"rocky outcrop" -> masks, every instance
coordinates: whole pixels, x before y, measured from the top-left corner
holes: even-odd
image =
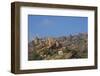
[[[88,43],[88,37],[87,33],[81,33],[79,34],[67,36],[58,37],[52,38],[51,37],[45,38],[41,38],[37,37],[32,41],[28,44],[28,59],[31,60],[45,60],[60,59],[64,59],[79,58],[87,58],[88,52],[87,48],[88,44],[87,41]]]

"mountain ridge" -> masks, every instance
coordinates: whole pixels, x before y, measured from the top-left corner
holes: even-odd
[[[78,33],[78,34],[66,36],[54,37],[47,37],[43,38],[35,37],[32,41],[28,43],[28,60],[50,60],[55,59],[53,60],[60,59],[66,59],[81,58],[87,58],[88,52],[87,47],[88,49],[88,34],[86,33]]]

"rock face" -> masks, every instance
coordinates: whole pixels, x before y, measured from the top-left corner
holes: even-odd
[[[53,60],[58,59],[65,59],[80,58],[87,58],[88,56],[88,42],[87,44],[88,40],[88,36],[87,33],[81,33],[79,34],[67,36],[58,37],[52,38],[51,37],[45,38],[41,38],[37,37],[32,41],[28,43],[28,60],[50,60],[55,59]]]

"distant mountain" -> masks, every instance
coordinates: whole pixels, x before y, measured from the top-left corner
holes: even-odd
[[[71,35],[67,36],[55,37],[39,38],[37,37],[30,42],[28,44],[28,59],[31,60],[50,60],[55,59],[53,60],[60,59],[66,59],[81,58],[87,58],[88,56],[88,34],[86,33],[78,33],[80,34]]]

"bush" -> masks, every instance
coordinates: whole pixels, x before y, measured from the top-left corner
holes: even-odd
[[[33,60],[42,60],[43,59],[39,54],[34,51],[32,57]]]

